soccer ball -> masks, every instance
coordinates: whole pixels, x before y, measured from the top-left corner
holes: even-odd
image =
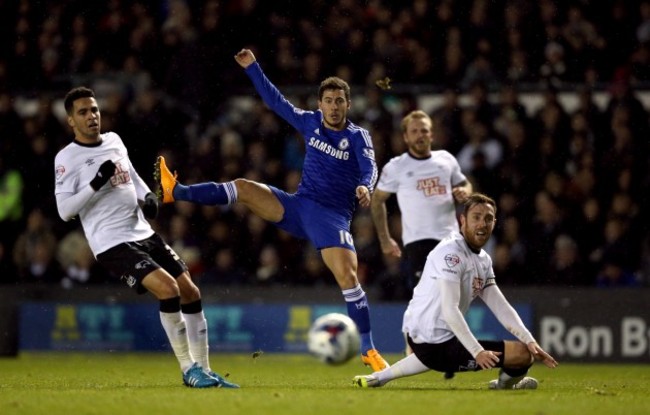
[[[359,352],[360,342],[360,336],[355,323],[348,316],[338,313],[330,313],[317,318],[312,324],[308,333],[308,350],[317,358],[324,363],[332,365],[339,365],[348,361]]]

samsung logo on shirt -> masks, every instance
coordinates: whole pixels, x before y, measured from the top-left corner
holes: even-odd
[[[335,148],[329,144],[321,141],[313,137],[311,137],[308,142],[309,146],[318,150],[337,159],[344,160],[348,160],[350,156],[349,152],[339,149]],[[345,147],[348,148],[347,144]]]

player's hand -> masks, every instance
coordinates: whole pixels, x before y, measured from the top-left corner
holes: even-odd
[[[382,253],[386,255],[393,256],[398,258],[401,257],[402,253],[398,243],[392,238],[390,238],[387,244],[381,243],[381,247]]]
[[[237,53],[234,57],[238,64],[244,69],[256,61],[256,59],[253,53],[250,49],[242,49],[241,51]]]
[[[465,202],[469,196],[467,192],[464,187],[455,187],[453,188],[452,189],[452,194],[457,203],[461,204]]]
[[[540,361],[550,368],[554,368],[558,366],[558,362],[550,355],[545,351],[535,342],[531,342],[527,344],[527,348],[536,360]]]
[[[371,202],[371,196],[369,190],[366,186],[358,186],[356,189],[356,196],[358,200],[360,205],[363,207],[369,207]]]
[[[481,368],[485,370],[493,368],[497,365],[500,359],[499,356],[503,353],[499,352],[495,352],[486,350],[482,350],[484,351],[479,352],[475,358],[476,362]]]
[[[155,219],[158,214],[159,205],[157,196],[152,191],[146,194],[144,202],[142,206],[142,210],[144,215],[147,219]]]
[[[95,176],[90,183],[91,187],[96,191],[97,191],[106,184],[115,173],[116,166],[112,160],[107,160],[101,164]]]

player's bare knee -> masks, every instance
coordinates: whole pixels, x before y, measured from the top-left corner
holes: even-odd
[[[533,357],[525,344],[517,341],[505,341],[505,357],[504,366],[512,368],[521,368],[530,367],[534,361]]]
[[[182,299],[183,303],[193,302],[198,300],[201,298],[200,289],[194,283],[191,279],[187,271],[177,278],[177,283],[179,287],[181,299]]]
[[[142,281],[142,285],[158,299],[165,299],[180,296],[180,289],[176,280],[167,273],[159,269],[146,276]]]
[[[515,356],[514,363],[516,367],[528,367],[532,365],[534,361],[534,359],[532,355],[524,343],[520,343],[516,350]]]
[[[239,199],[244,199],[251,191],[255,184],[250,180],[242,178],[238,178],[233,181],[237,190]]]

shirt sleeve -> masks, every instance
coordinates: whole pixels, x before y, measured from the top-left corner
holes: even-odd
[[[500,323],[511,333],[522,342],[527,344],[531,342],[535,342],[535,339],[525,326],[519,315],[506,299],[496,284],[490,284],[482,289],[480,296],[497,318]]]
[[[57,207],[59,215],[65,222],[69,221],[79,214],[82,208],[85,206],[95,193],[94,189],[89,185],[84,187],[77,193],[57,193],[56,196]]]
[[[305,115],[314,113],[297,108],[286,99],[277,88],[266,76],[257,62],[254,62],[244,70],[251,80],[256,90],[260,95],[264,102],[277,114],[299,131],[303,131],[306,122]]]
[[[371,193],[373,192],[378,178],[378,170],[376,162],[372,140],[368,131],[364,129],[360,129],[360,132],[362,140],[358,140],[357,159],[361,175],[359,184],[367,187]]]
[[[134,185],[136,191],[137,199],[140,200],[144,200],[146,195],[152,191],[149,187],[139,175],[129,159],[129,167],[130,175]]]
[[[395,170],[395,164],[394,159],[388,162],[383,168],[380,175],[376,188],[385,192],[392,193],[396,193],[398,189],[399,184],[398,177]]]
[[[451,171],[451,175],[450,177],[452,186],[457,186],[466,181],[467,181],[467,177],[463,173],[457,159],[452,155],[448,152],[448,157],[450,161]]]
[[[460,283],[448,280],[440,279],[439,283],[441,302],[441,314],[444,320],[461,343],[474,358],[484,349],[472,333],[464,317],[459,308],[460,296]]]

